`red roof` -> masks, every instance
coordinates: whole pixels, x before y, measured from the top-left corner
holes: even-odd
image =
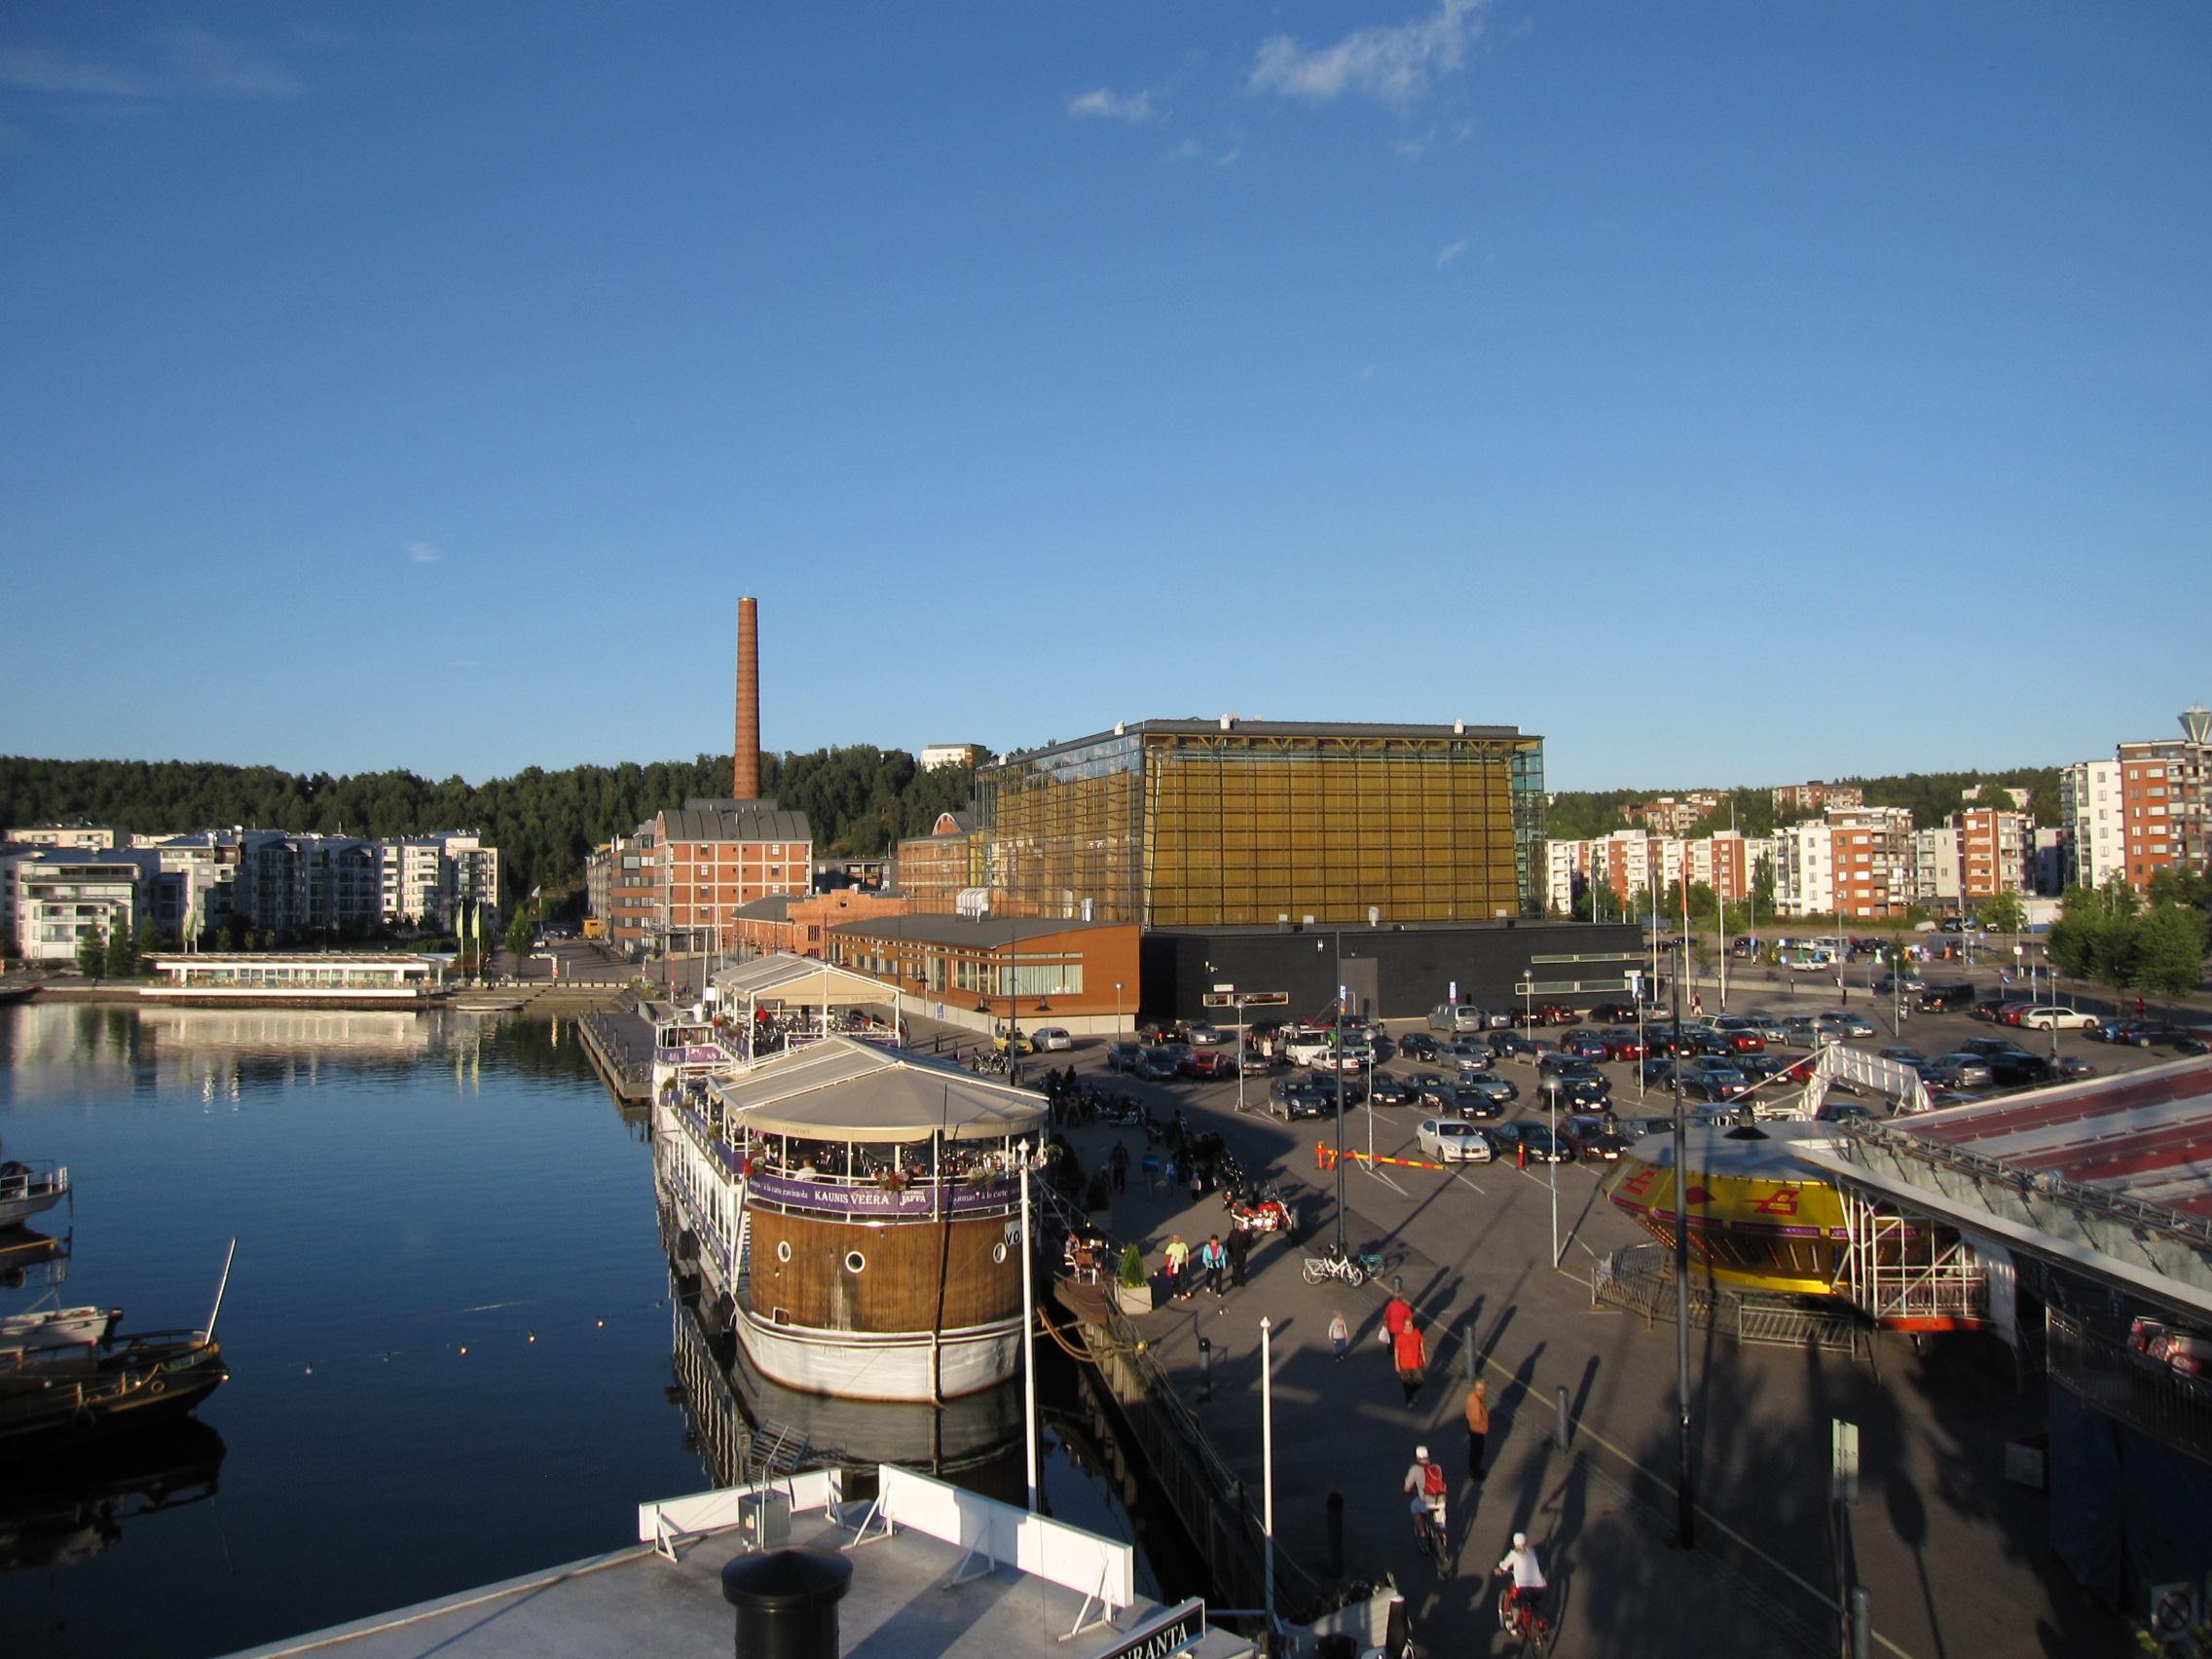
[[[2212,1059],[2194,1058],[2109,1077],[2092,1079],[1897,1123],[1898,1129],[2032,1173],[2048,1173],[2069,1181],[2096,1185],[2139,1201],[2196,1217],[2212,1218]]]

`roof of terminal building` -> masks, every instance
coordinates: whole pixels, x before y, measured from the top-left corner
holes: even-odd
[[[1043,1095],[972,1073],[950,1061],[841,1035],[772,1054],[750,1070],[714,1082],[712,1088],[755,1132],[870,1142],[900,1142],[936,1132],[947,1139],[997,1139],[1030,1132],[1043,1125],[1047,1112]]]
[[[922,942],[972,945],[994,948],[1046,936],[1115,927],[1132,927],[1136,924],[1038,917],[967,916],[910,912],[841,923],[829,931],[867,938],[909,940]]]
[[[812,842],[810,826],[804,812],[784,809],[773,799],[747,801],[692,796],[682,809],[668,809],[661,816],[667,841]]]
[[[788,894],[771,894],[736,906],[732,913],[735,918],[780,922],[789,920],[789,913],[795,897]]]
[[[1455,737],[1541,741],[1537,736],[1511,725],[1487,725],[1468,722],[1414,723],[1272,720],[1233,716],[1213,719],[1148,719],[1125,722],[1110,730],[1014,753],[1010,758],[1026,758],[1092,745],[1125,735],[1148,734],[1272,737],[1449,739]]]

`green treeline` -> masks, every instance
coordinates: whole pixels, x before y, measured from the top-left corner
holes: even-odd
[[[731,781],[730,757],[701,755],[693,760],[525,770],[476,786],[455,776],[434,782],[402,770],[335,777],[204,762],[61,760],[0,756],[0,827],[87,820],[145,834],[232,827],[389,837],[446,829],[476,829],[499,849],[508,895],[524,895],[541,885],[549,896],[580,888],[587,851],[691,796],[727,797]],[[902,836],[926,833],[940,811],[965,808],[973,790],[973,771],[962,766],[921,770],[911,754],[866,745],[762,756],[762,793],[809,816],[818,856],[881,857]]]
[[[2023,789],[2029,792],[2028,811],[2040,825],[2060,823],[2059,767],[2024,767],[1993,772],[1964,771],[1832,779],[1830,784],[1860,787],[1866,805],[1905,807],[1912,812],[1915,829],[1936,828],[1965,807],[1964,792],[1976,786]],[[1693,791],[1684,789],[1559,793],[1547,814],[1547,834],[1559,840],[1592,839],[1630,827],[1624,808],[1669,795],[1678,799]],[[1778,824],[1770,789],[1746,788],[1719,792],[1721,803],[1690,831],[1696,836],[1730,828],[1732,802],[1735,827],[1750,836],[1771,836]],[[1786,822],[1816,815],[1799,813],[1778,821]]]

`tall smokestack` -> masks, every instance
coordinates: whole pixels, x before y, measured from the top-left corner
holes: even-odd
[[[756,602],[753,597],[741,597],[738,604],[738,633],[733,781],[733,796],[741,801],[759,799],[759,757],[760,754]]]

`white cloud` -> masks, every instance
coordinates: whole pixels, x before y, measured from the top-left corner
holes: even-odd
[[[406,544],[405,550],[408,557],[413,563],[424,565],[440,562],[443,557],[442,549],[428,541],[412,541]]]
[[[1463,238],[1450,243],[1440,250],[1436,258],[1437,269],[1443,269],[1461,257],[1470,247],[1470,239]]]
[[[1072,96],[1066,101],[1065,112],[1072,119],[1112,119],[1134,125],[1144,125],[1156,119],[1150,92],[1142,91],[1124,95],[1115,93],[1110,88],[1102,87]]]
[[[1463,68],[1467,47],[1481,26],[1475,15],[1481,0],[1444,0],[1435,15],[1392,27],[1376,27],[1357,31],[1331,45],[1309,48],[1285,35],[1270,36],[1260,47],[1246,84],[1248,92],[1279,93],[1322,104],[1349,92],[1404,108],[1425,95],[1434,80]]]
[[[1423,133],[1396,141],[1393,147],[1400,158],[1408,162],[1419,162],[1437,139],[1437,129],[1432,127]]]
[[[74,58],[45,47],[29,46],[0,50],[0,85],[36,92],[133,97],[145,95],[147,90],[138,78],[122,70],[87,59]]]
[[[1167,153],[1167,160],[1182,162],[1198,160],[1205,154],[1204,147],[1195,136],[1187,136]]]
[[[123,99],[198,98],[224,100],[273,100],[299,97],[309,91],[305,80],[285,65],[256,55],[198,25],[170,25],[145,35],[146,62],[129,67],[34,45],[0,49],[0,86],[40,93]]]

